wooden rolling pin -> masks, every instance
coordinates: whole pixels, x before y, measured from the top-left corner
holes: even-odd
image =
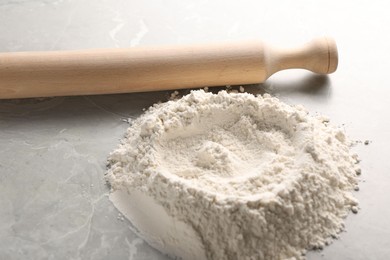
[[[281,70],[293,68],[300,68],[323,74],[333,73],[336,69],[338,62],[338,56],[335,42],[331,38],[323,37],[312,41],[300,48],[288,50],[276,49],[258,41],[184,46],[141,47],[122,49],[101,49],[70,51],[31,52],[0,53],[0,99],[57,96],[101,94],[152,91],[199,87],[259,83],[263,82],[274,73]]]

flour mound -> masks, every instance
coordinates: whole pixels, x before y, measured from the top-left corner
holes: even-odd
[[[153,231],[144,222],[157,220],[151,211],[134,216],[132,212],[142,212],[142,201],[132,207],[140,207],[126,215],[139,230],[140,234],[151,244],[166,253],[187,259],[302,259],[307,249],[320,248],[329,243],[343,228],[343,219],[357,203],[350,192],[357,186],[357,157],[350,154],[350,143],[342,131],[329,125],[320,118],[310,116],[302,106],[290,106],[266,94],[262,97],[244,93],[230,94],[224,91],[214,94],[201,91],[194,91],[178,100],[155,105],[133,122],[119,148],[110,154],[106,178],[114,190],[125,191],[128,195],[141,194],[152,199],[167,220],[158,224],[171,228],[159,232],[159,237],[153,236]],[[188,228],[187,234],[180,234],[174,223],[186,224]],[[199,246],[194,251],[188,237]],[[180,235],[187,238],[186,243],[176,238]],[[179,246],[182,251],[171,251]]]

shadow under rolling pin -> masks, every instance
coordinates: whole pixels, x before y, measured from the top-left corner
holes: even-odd
[[[299,48],[287,50],[278,49],[258,41],[253,41],[182,46],[140,47],[124,49],[99,49],[67,51],[0,53],[0,99],[58,96],[87,95],[155,91],[197,87],[262,83],[271,75],[282,70],[294,68],[306,69],[316,73],[327,74],[334,72],[337,68],[338,60],[337,48],[335,42],[331,38],[323,37],[314,40]]]

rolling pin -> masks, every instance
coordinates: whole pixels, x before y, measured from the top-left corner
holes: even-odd
[[[65,51],[0,53],[0,99],[59,96],[104,94],[152,91],[199,87],[262,83],[270,76],[276,72],[287,69],[296,68],[306,69],[316,73],[327,74],[335,71],[338,63],[338,57],[336,44],[331,38],[323,37],[312,41],[299,48],[287,50],[275,48],[259,41],[253,41],[180,46],[140,47],[121,49],[100,49]]]

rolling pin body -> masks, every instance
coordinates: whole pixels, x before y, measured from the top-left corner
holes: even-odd
[[[264,82],[269,76],[278,71],[293,68],[307,69],[317,73],[325,74],[334,72],[337,67],[337,50],[334,41],[328,38],[320,38],[309,43],[301,48],[289,50],[279,50],[266,45],[258,41],[231,43],[184,46],[144,47],[121,49],[105,49],[74,51],[29,52],[0,53],[0,99],[57,96],[102,94],[152,91],[185,88],[258,83]]]

